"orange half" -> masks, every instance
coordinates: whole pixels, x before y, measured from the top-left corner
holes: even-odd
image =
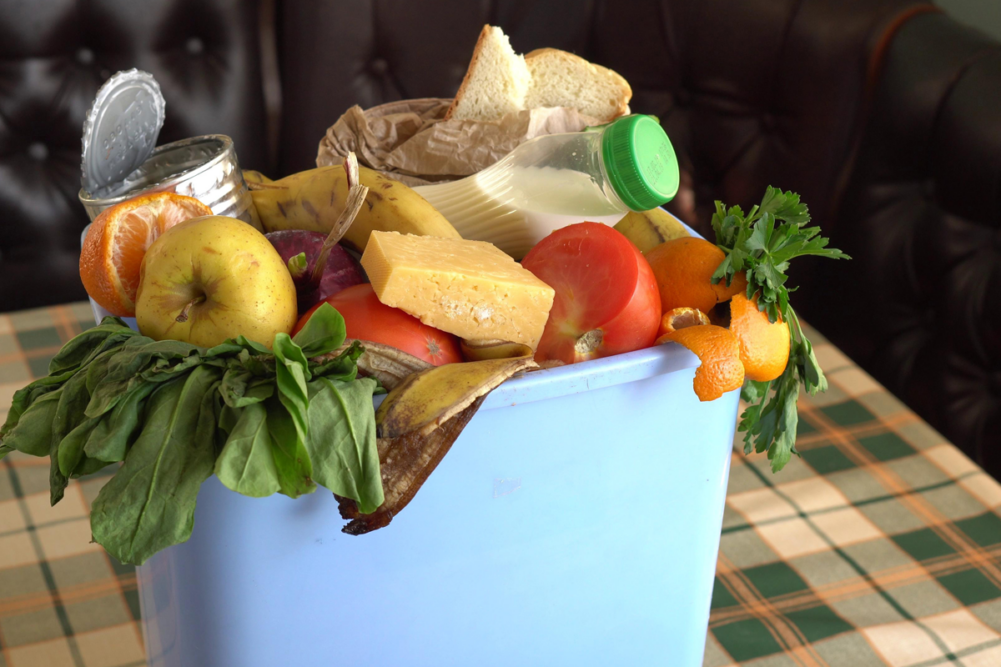
[[[139,283],[141,263],[147,249],[163,232],[179,223],[195,217],[212,215],[211,209],[196,199],[170,192],[161,192],[142,195],[122,202],[103,211],[90,226],[82,247],[79,267],[81,279],[88,294],[102,307],[117,316],[134,316],[136,294]]]

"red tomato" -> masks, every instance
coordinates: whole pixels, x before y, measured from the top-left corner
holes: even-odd
[[[403,311],[381,303],[369,282],[344,289],[315,305],[297,323],[293,331],[293,335],[299,331],[317,308],[324,303],[330,303],[344,318],[348,338],[371,341],[395,347],[432,364],[437,365],[463,361],[456,336],[426,325]]]
[[[600,223],[582,222],[555,231],[536,245],[522,261],[522,265],[555,290],[555,299],[535,357],[537,361],[554,359],[571,363],[628,352],[651,346],[655,341],[661,317],[660,297],[655,277],[646,259],[627,238],[612,228]]]

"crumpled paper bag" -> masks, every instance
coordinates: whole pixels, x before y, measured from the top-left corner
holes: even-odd
[[[579,131],[602,122],[581,114],[573,108],[540,108],[512,113],[496,121],[443,120],[452,99],[426,98],[398,101],[363,110],[357,105],[351,108],[328,130],[319,144],[317,166],[340,164],[350,151],[356,152],[359,163],[412,186],[458,179],[475,173],[497,162],[520,144],[539,136]]]

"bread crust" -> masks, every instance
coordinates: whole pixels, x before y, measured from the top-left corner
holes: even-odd
[[[613,70],[600,66],[572,53],[553,48],[546,47],[533,50],[524,56],[527,63],[532,59],[542,56],[548,56],[564,60],[575,61],[588,67],[598,76],[612,80],[621,92],[620,100],[617,109],[617,113],[604,121],[624,115],[629,109],[628,105],[632,95],[631,87],[626,79]]]
[[[444,120],[448,120],[453,116],[458,104],[464,95],[468,84],[471,79],[486,42],[491,33],[491,25],[485,24],[478,38],[468,67],[458,90],[451,104],[444,115]]]
[[[526,66],[531,59],[542,57],[549,57],[566,60],[585,65],[594,76],[608,80],[620,91],[619,101],[615,113],[611,116],[602,120],[609,121],[629,112],[629,102],[632,96],[632,90],[626,79],[613,70],[594,64],[579,56],[562,50],[547,47],[533,50],[524,56]],[[478,38],[468,67],[458,90],[452,102],[449,106],[444,116],[444,120],[448,120],[453,117],[477,68],[478,62],[492,31],[493,27],[486,23],[481,31]]]

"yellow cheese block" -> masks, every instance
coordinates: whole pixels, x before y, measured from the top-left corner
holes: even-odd
[[[486,242],[372,231],[361,262],[381,303],[402,309],[428,325],[469,340],[496,339],[525,344],[535,349],[542,335],[554,297],[554,290],[493,245]]]

